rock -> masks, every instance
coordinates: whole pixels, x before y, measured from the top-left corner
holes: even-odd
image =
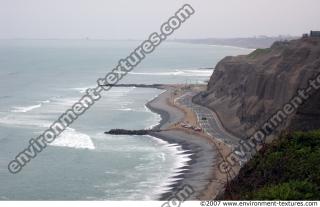
[[[151,132],[157,132],[160,130],[134,130],[118,129],[112,129],[107,132],[105,132],[105,134],[120,135],[147,135]]]
[[[257,49],[249,55],[233,57],[227,57],[218,63],[213,73],[207,86],[207,90],[194,97],[194,101],[198,103],[206,106],[216,111],[226,129],[232,133],[240,137],[245,137],[250,135],[257,129],[273,114],[292,98],[295,94],[298,88],[306,87],[308,80],[320,72],[320,38],[307,38],[303,39],[274,43],[271,48],[263,49]],[[320,96],[318,91],[313,97],[300,107],[296,113],[286,121],[282,129],[286,128],[294,130],[301,130],[313,128],[320,128]]]

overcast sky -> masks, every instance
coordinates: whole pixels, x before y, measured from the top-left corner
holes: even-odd
[[[151,33],[159,30],[160,25],[185,3],[192,5],[196,12],[171,38],[196,38],[219,37],[245,37],[259,35],[273,36],[278,35],[299,35],[312,29],[320,31],[320,0],[191,0],[187,1],[175,0],[0,0],[0,38],[82,38],[125,39],[144,39]]]

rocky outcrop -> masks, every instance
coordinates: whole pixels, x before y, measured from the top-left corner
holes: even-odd
[[[309,79],[320,72],[320,38],[307,38],[303,39],[274,43],[271,48],[263,49],[258,49],[247,56],[227,57],[218,63],[214,72],[207,86],[207,91],[198,94],[194,99],[195,102],[206,106],[216,111],[222,122],[227,130],[240,137],[244,137],[249,135],[257,129],[273,114],[292,98],[296,93],[297,89],[306,87]],[[320,128],[320,95],[317,91],[305,104],[301,106],[295,114],[286,121],[282,128],[304,130],[316,128]]]
[[[100,85],[103,86],[119,87],[130,87],[145,88],[153,88],[162,89],[166,87],[167,87],[167,85],[161,84],[108,84],[104,85]]]

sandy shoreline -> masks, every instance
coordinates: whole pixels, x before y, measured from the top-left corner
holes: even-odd
[[[167,87],[164,92],[146,104],[146,105],[152,112],[160,114],[161,118],[160,124],[154,127],[156,129],[161,129],[165,131],[151,133],[152,136],[162,139],[170,143],[175,143],[180,145],[183,150],[187,150],[186,154],[192,154],[186,166],[181,168],[181,174],[173,177],[174,178],[183,178],[168,187],[172,188],[170,192],[165,193],[161,195],[160,200],[167,200],[186,184],[190,185],[196,191],[188,200],[208,200],[216,198],[221,192],[223,190],[227,180],[226,175],[221,173],[218,169],[218,164],[223,160],[222,156],[230,151],[228,147],[218,141],[214,141],[210,138],[176,128],[171,128],[177,123],[182,121],[186,117],[186,112],[182,109],[177,107],[172,104],[172,99],[174,87]]]

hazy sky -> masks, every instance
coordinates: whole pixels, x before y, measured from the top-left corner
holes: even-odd
[[[171,38],[196,38],[219,37],[243,37],[259,35],[299,35],[312,29],[320,31],[320,0],[191,0],[187,1],[175,0],[0,0],[0,38],[82,38],[86,37],[93,38],[116,39],[144,39],[151,33],[159,30],[160,25],[185,3],[192,5],[196,12]]]

